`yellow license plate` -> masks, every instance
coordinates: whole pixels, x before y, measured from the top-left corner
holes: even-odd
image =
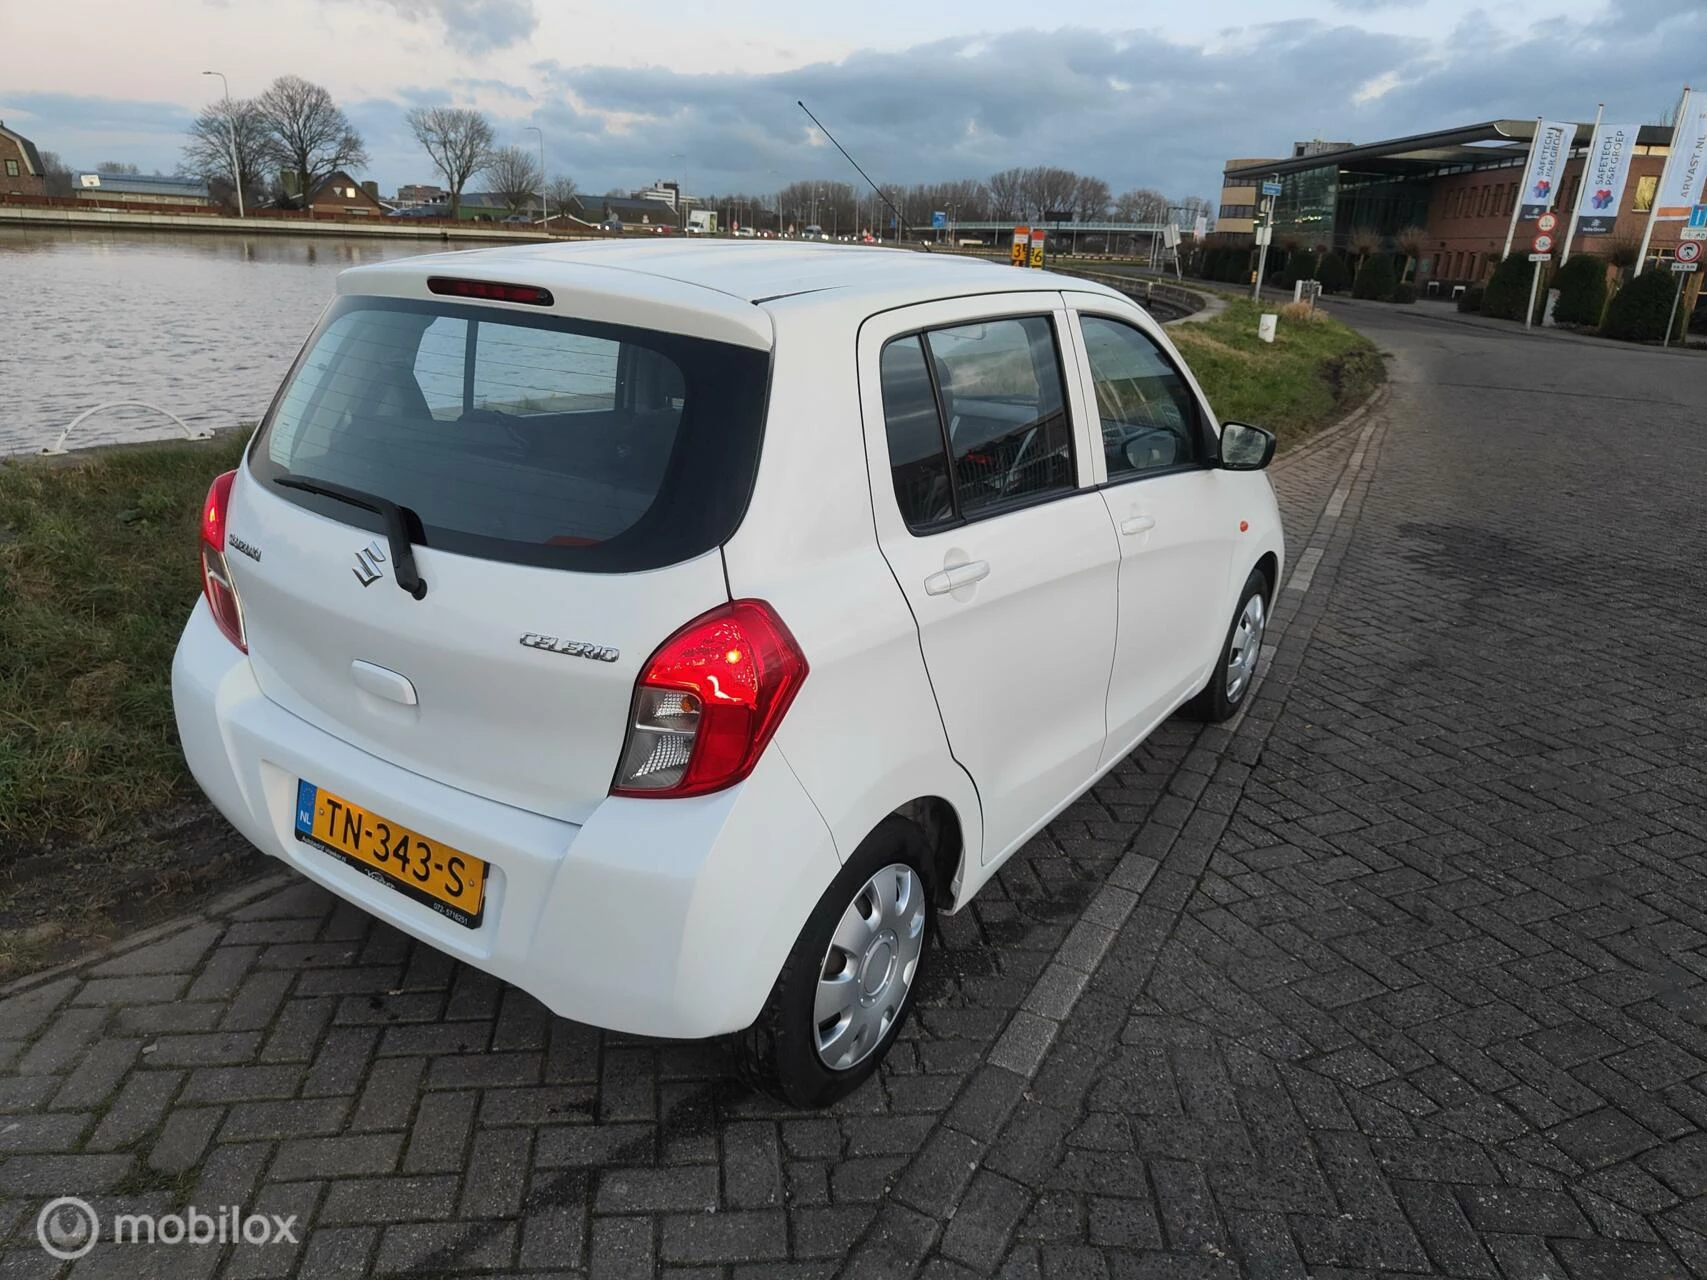
[[[294,826],[297,839],[347,863],[393,889],[420,901],[451,921],[470,929],[481,925],[487,865],[483,860],[425,837],[407,827],[374,814],[305,780],[300,780]]]

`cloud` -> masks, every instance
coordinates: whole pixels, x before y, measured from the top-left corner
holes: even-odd
[[[1343,10],[1361,13],[1371,13],[1384,10],[1417,7],[1423,0],[1333,0],[1334,6]]]
[[[533,145],[529,124],[543,129],[549,168],[596,192],[677,176],[695,193],[769,192],[800,178],[859,182],[834,148],[822,145],[795,103],[801,98],[877,181],[907,183],[982,176],[1013,165],[1053,164],[1100,176],[1117,190],[1152,185],[1174,196],[1218,197],[1221,165],[1227,158],[1289,154],[1292,143],[1317,137],[1364,142],[1494,118],[1591,119],[1596,101],[1606,101],[1608,119],[1652,121],[1671,108],[1707,44],[1707,5],[1680,10],[1674,0],[1615,0],[1581,18],[1557,16],[1515,34],[1484,13],[1431,35],[1374,31],[1345,20],[1293,19],[1226,30],[1200,41],[1143,29],[974,32],[897,49],[874,49],[770,73],[691,73],[653,66],[572,65],[526,52],[512,77],[470,58],[453,73],[344,103],[375,160],[369,173],[386,189],[433,176],[402,120],[410,104],[474,101],[489,112],[501,141]],[[127,104],[65,95],[0,95],[0,117],[34,111],[27,133],[76,164],[111,158],[172,168],[188,113],[156,103]],[[435,20],[458,0],[363,0],[408,7]],[[106,128],[125,145],[94,141]],[[490,8],[462,2],[460,13]]]
[[[438,23],[444,27],[447,44],[454,49],[478,55],[515,45],[531,36],[540,23],[532,0],[379,0],[411,21],[425,23]]]

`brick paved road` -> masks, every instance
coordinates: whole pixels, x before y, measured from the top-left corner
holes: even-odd
[[[493,1271],[650,1275],[1337,1276],[1414,1273],[1517,1278],[1707,1274],[1707,683],[1691,603],[1704,586],[1695,521],[1707,444],[1686,404],[1707,401],[1707,362],[1466,332],[1400,312],[1348,311],[1397,356],[1387,406],[1279,472],[1295,566],[1273,672],[1233,730],[1172,725],[1030,846],[972,911],[944,923],[945,950],[914,1027],[877,1081],[829,1115],[778,1113],[727,1081],[717,1049],[593,1034],[300,885],[276,889],[0,1003],[0,1276],[56,1274],[34,1242],[35,1212],[53,1194],[82,1193],[103,1212],[231,1203],[298,1218],[302,1244],[230,1249],[100,1246],[70,1274],[287,1275]]]

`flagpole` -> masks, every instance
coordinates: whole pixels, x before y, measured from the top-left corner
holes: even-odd
[[[1583,193],[1588,186],[1589,166],[1598,153],[1599,133],[1604,107],[1602,103],[1597,105],[1597,111],[1588,150],[1583,159],[1583,167],[1568,224],[1560,261],[1561,267],[1569,261],[1572,244],[1577,227]]]
[[[1643,271],[1657,215],[1673,162],[1677,158],[1678,150],[1675,144],[1687,115],[1692,94],[1690,87],[1685,85],[1673,123],[1673,144],[1668,149],[1668,155],[1657,184],[1632,277],[1639,276]]]
[[[1510,255],[1524,195],[1523,187],[1529,173],[1544,117],[1537,117],[1531,143],[1520,178],[1519,187],[1513,206],[1503,253],[1502,260]]]

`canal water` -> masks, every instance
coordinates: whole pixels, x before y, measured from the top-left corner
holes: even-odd
[[[0,455],[34,452],[50,444],[78,413],[108,401],[143,400],[168,410],[196,428],[227,427],[259,417],[334,289],[335,275],[346,267],[441,250],[439,242],[255,235],[141,233],[0,227]],[[95,415],[76,428],[66,447],[182,435],[168,419],[141,409],[121,409]]]

